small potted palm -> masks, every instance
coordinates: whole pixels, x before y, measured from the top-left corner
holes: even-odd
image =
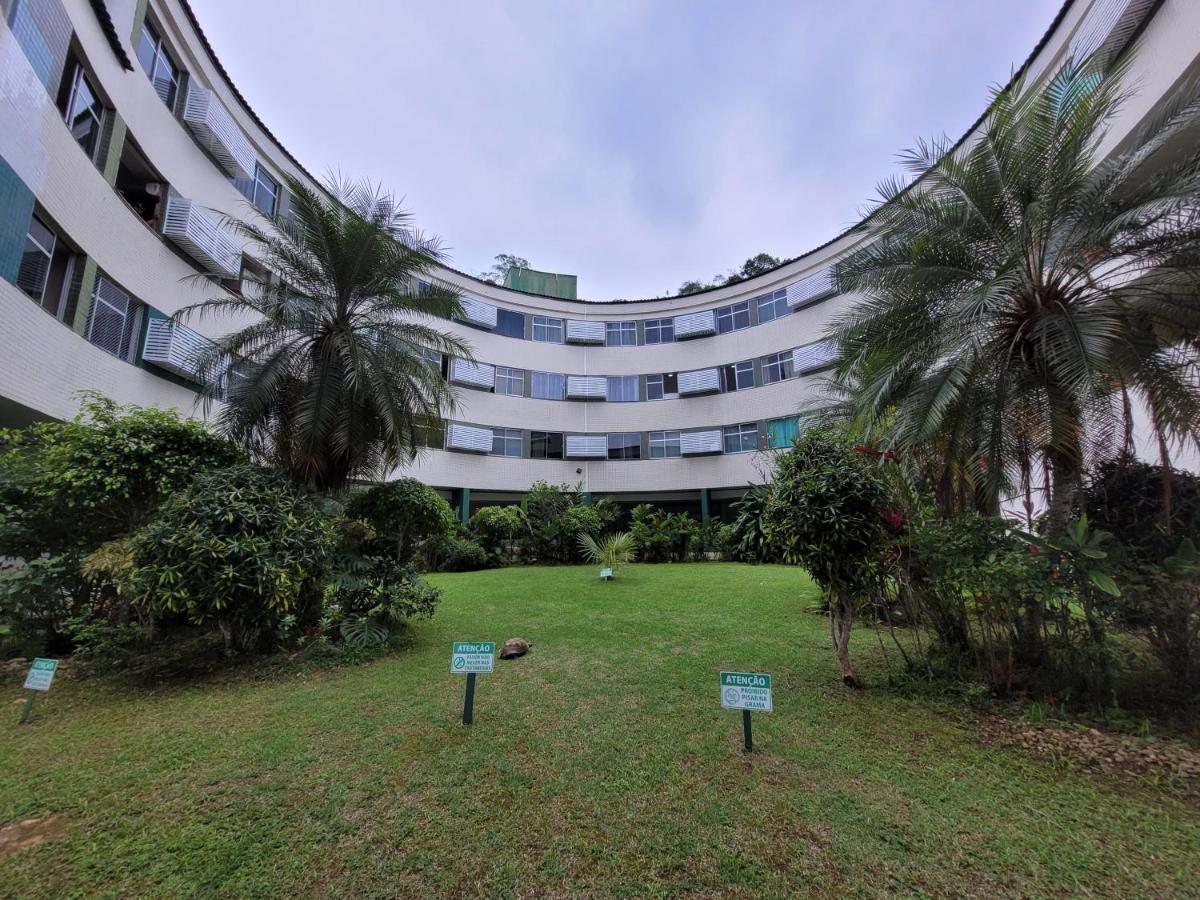
[[[617,566],[634,561],[635,553],[632,536],[628,531],[606,535],[598,541],[589,534],[584,534],[579,537],[579,544],[582,552],[589,562],[600,566],[600,579],[607,581],[613,579]]]

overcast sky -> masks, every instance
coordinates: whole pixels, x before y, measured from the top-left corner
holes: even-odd
[[[196,13],[232,78],[277,137],[317,176],[332,170],[381,182],[406,201],[420,228],[443,238],[453,267],[477,274],[501,251],[526,257],[535,268],[578,274],[581,298],[639,298],[673,293],[685,278],[708,279],[760,251],[791,258],[823,243],[857,219],[881,178],[897,171],[896,154],[917,136],[960,135],[983,110],[990,86],[1008,79],[1050,24],[1061,0],[591,0],[439,0],[435,3],[404,0],[193,0]]]

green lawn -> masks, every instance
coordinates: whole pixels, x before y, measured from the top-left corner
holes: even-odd
[[[933,708],[878,689],[852,693],[839,684],[823,618],[802,611],[814,600],[811,584],[793,568],[705,564],[628,567],[609,585],[584,568],[532,568],[434,577],[446,593],[435,619],[417,626],[415,648],[367,665],[139,691],[112,681],[64,681],[39,702],[34,723],[17,728],[19,677],[6,677],[0,739],[0,824],[57,813],[70,825],[63,839],[0,856],[0,896],[517,896],[783,896],[844,894],[1180,896],[1200,892],[1200,812],[1170,800],[1130,799],[1096,778],[1068,773],[1017,751],[990,748]],[[447,673],[452,639],[504,639],[518,634],[534,642],[533,654],[480,677],[474,727],[459,724],[464,679]],[[716,673],[724,667],[773,673],[776,712],[755,715],[756,753],[741,754],[740,714],[719,709]],[[871,681],[876,639],[863,630],[855,646]]]

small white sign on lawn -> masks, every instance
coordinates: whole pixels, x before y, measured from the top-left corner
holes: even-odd
[[[721,704],[723,708],[770,712],[773,711],[771,675],[763,673],[720,672]]]
[[[454,642],[452,649],[450,672],[456,674],[487,673],[493,672],[495,648],[495,642]]]
[[[35,658],[24,684],[24,689],[38,691],[49,691],[58,665],[58,659]]]

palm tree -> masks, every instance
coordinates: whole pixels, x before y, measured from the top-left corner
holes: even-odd
[[[410,217],[378,186],[330,179],[323,193],[290,178],[290,209],[265,225],[232,219],[231,228],[246,240],[270,276],[244,276],[241,294],[229,293],[182,310],[177,317],[235,315],[247,323],[219,341],[200,360],[201,380],[226,401],[217,418],[220,429],[259,459],[274,464],[310,490],[337,493],[358,477],[384,477],[396,464],[413,459],[429,433],[441,429],[443,415],[454,408],[454,395],[439,372],[441,354],[470,358],[469,347],[436,326],[462,310],[458,293],[429,274],[442,257],[438,242],[413,231]]]
[[[966,495],[993,513],[1002,501],[1044,480],[1051,530],[1063,529],[1088,460],[1113,453],[1131,444],[1134,408],[1146,409],[1166,463],[1171,447],[1200,439],[1200,154],[1189,132],[1200,119],[1194,88],[1161,106],[1112,155],[1101,155],[1107,129],[1128,96],[1120,84],[1129,62],[1067,61],[1040,89],[1030,89],[1021,81],[995,93],[979,132],[958,148],[943,141],[921,142],[904,157],[917,180],[894,179],[881,186],[881,203],[867,221],[866,242],[839,265],[835,276],[842,291],[859,293],[862,300],[836,320],[830,333],[842,346],[832,385],[840,398],[836,414],[916,455],[938,460],[938,496],[945,511]]]

